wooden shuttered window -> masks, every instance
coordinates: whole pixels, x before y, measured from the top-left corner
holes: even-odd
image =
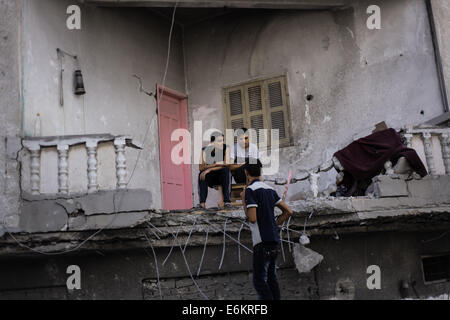
[[[279,129],[280,147],[289,146],[291,141],[290,127],[289,102],[289,97],[287,91],[286,79],[283,75],[279,77],[262,80],[254,81],[241,85],[225,88],[223,92],[224,96],[224,103],[227,129],[238,129],[244,127],[256,130],[258,137],[252,137],[253,141],[257,138],[258,143],[264,145],[267,138],[267,146],[271,146],[271,135],[269,131],[266,136],[260,134],[259,129]]]

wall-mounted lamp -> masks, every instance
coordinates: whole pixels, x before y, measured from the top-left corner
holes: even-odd
[[[75,73],[75,77],[74,81],[75,85],[75,94],[78,95],[82,95],[86,94],[86,91],[85,91],[83,78],[81,70],[76,70]]]
[[[63,82],[64,66],[64,62],[63,60],[64,56],[68,56],[74,59],[76,63],[76,69],[74,73],[74,95],[82,95],[86,94],[86,90],[85,90],[83,78],[79,62],[77,55],[70,54],[58,48],[57,47],[57,52],[60,63],[60,105],[64,107],[64,99]]]

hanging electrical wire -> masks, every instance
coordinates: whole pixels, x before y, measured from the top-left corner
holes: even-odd
[[[189,234],[183,249],[183,252],[185,252],[188,244],[190,240],[192,233],[196,224],[197,218],[195,219]]]
[[[178,236],[180,231],[182,227],[182,224],[181,224],[178,229],[175,236],[170,250],[166,258],[163,262],[162,265],[164,266],[167,261],[171,255],[174,247],[175,246],[178,239]]]
[[[202,255],[199,265],[197,273],[197,278],[200,275],[201,269],[203,262],[206,250],[208,239],[209,232],[209,228],[208,226],[206,233],[206,237],[205,241]]]
[[[152,250],[154,258],[156,271],[157,275],[157,284],[159,291],[160,296],[160,300],[163,300],[162,292],[161,287],[160,281],[160,277],[158,265],[157,257],[153,246],[150,240],[146,234],[144,234],[144,235],[148,242]]]
[[[241,263],[241,253],[240,249],[241,247],[238,243],[237,247],[238,253],[238,261],[240,265]],[[240,228],[239,230],[238,237],[238,241],[240,244],[240,239],[242,230],[244,226],[244,223],[242,223]]]
[[[219,270],[221,270],[225,255],[226,243],[226,228],[228,220],[229,219],[226,219],[224,224],[223,239],[223,247],[221,260],[219,266]]]
[[[179,248],[182,255],[187,269],[192,281],[199,292],[203,297],[205,300],[209,300],[209,299],[203,292],[198,285],[198,284],[194,278],[190,269],[189,264],[186,257],[182,247],[177,238],[171,231],[170,233],[174,239],[174,240]]]

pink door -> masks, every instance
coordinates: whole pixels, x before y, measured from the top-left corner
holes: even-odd
[[[162,201],[163,209],[169,210],[186,209],[192,208],[192,195],[191,168],[190,164],[185,164],[177,165],[172,162],[171,156],[173,147],[180,143],[179,141],[171,142],[172,132],[177,129],[188,129],[187,112],[187,96],[170,89],[158,86],[158,92],[159,110],[158,114],[159,122],[160,156],[161,178]]]

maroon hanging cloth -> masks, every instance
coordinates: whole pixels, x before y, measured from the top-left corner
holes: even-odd
[[[351,175],[353,181],[360,181],[372,178],[380,173],[384,167],[384,164],[389,160],[396,163],[400,157],[405,157],[415,172],[422,176],[427,176],[427,171],[419,157],[414,149],[408,148],[403,144],[401,137],[394,129],[389,129],[377,132],[354,142],[334,155],[341,163],[347,173]],[[346,187],[351,188],[348,184]]]

